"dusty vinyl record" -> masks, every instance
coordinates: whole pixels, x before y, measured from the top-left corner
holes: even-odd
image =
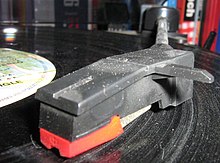
[[[0,109],[1,128],[0,137],[0,162],[220,162],[220,113],[219,109],[220,103],[220,94],[219,96],[220,85],[219,81],[220,57],[203,49],[175,44],[171,43],[173,47],[186,50],[192,50],[195,54],[195,59],[196,67],[202,68],[207,70],[215,76],[215,81],[211,84],[194,83],[194,98],[176,107],[170,107],[164,110],[158,109],[158,105],[154,104],[151,109],[135,120],[126,127],[124,134],[114,140],[93,149],[85,153],[71,159],[67,159],[60,157],[56,150],[46,150],[39,141],[38,121],[39,111],[39,102],[32,96]],[[26,28],[25,30],[19,29],[14,42],[10,43],[4,40],[4,35],[1,33],[1,47],[5,47],[35,53],[51,61],[55,66],[57,70],[56,79],[62,76],[105,57],[146,48],[151,46],[153,43],[151,35],[144,35],[132,36],[103,32],[90,32],[51,28]]]

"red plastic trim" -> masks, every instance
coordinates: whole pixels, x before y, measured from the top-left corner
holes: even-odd
[[[58,149],[60,153],[61,156],[69,158],[73,157],[82,153],[90,149],[109,141],[117,137],[123,133],[124,131],[121,124],[119,116],[113,116],[111,119],[110,123],[96,131],[93,132],[87,135],[72,142],[69,141],[46,130],[42,128],[40,128],[40,137],[42,144],[44,144],[46,148],[50,149],[54,147]]]

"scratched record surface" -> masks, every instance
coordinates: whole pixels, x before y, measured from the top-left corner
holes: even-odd
[[[211,84],[194,83],[194,98],[175,108],[171,107],[164,110],[159,110],[156,104],[148,111],[125,128],[125,133],[114,140],[71,159],[66,159],[59,156],[56,150],[46,150],[39,141],[38,123],[39,109],[39,102],[32,96],[0,109],[0,162],[219,162],[220,160],[220,92],[220,80],[219,76],[220,64],[220,57],[214,54],[198,48],[172,44],[177,48],[194,51],[196,55],[196,67],[204,68],[215,76],[215,82]],[[1,48],[8,48],[20,50],[37,54],[51,61],[55,66],[57,70],[56,79],[66,74],[96,61],[107,56],[120,54],[149,47],[153,43],[150,35],[134,36],[123,35],[103,32],[90,32],[51,28],[19,28],[17,33],[13,42],[6,42],[4,34],[0,34],[1,43]]]

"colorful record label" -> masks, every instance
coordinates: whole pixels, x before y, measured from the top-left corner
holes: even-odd
[[[46,85],[52,81],[56,73],[56,70],[54,66],[51,62],[44,58],[30,53],[9,49],[4,48],[0,48],[0,107],[2,107],[20,100],[29,96],[35,93],[37,89],[42,87]]]

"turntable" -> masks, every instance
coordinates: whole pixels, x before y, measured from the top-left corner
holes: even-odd
[[[195,67],[205,69],[215,76],[215,80],[213,84],[194,83],[193,92],[193,98],[174,108],[170,107],[164,110],[160,110],[157,104],[152,105],[151,109],[127,125],[122,135],[111,141],[70,159],[60,157],[57,150],[47,150],[40,142],[38,126],[40,102],[34,98],[34,95],[1,108],[0,111],[1,130],[0,135],[0,161],[3,162],[182,162],[219,162],[220,146],[219,147],[220,137],[219,119],[220,114],[219,109],[220,98],[218,92],[220,88],[219,79],[219,65],[220,59],[218,55],[197,47],[183,45],[171,42],[172,46],[177,49],[188,50],[194,52],[195,56]],[[57,73],[55,79],[57,79],[61,77],[106,57],[122,54],[148,48],[152,46],[154,38],[142,35],[124,35],[97,31],[93,32],[68,29],[35,27],[18,27],[18,31],[13,42],[8,42],[1,32],[1,48],[9,48],[27,52],[34,53],[47,59],[55,65]]]

